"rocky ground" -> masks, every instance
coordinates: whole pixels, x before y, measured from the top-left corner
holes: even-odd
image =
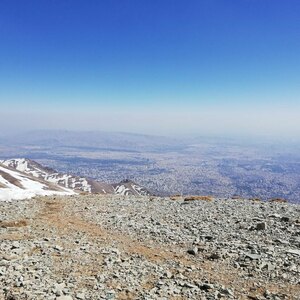
[[[175,300],[192,299],[300,299],[300,206],[283,203],[266,203],[241,199],[229,200],[222,199],[185,201],[180,197],[175,200],[168,198],[85,195],[75,195],[63,197],[47,197],[7,203],[0,201],[0,299],[56,299],[60,300],[83,299],[167,299]]]

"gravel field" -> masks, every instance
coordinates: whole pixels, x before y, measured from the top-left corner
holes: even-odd
[[[180,197],[170,198],[92,195],[76,195],[61,197],[42,197],[24,201],[0,202],[0,299],[10,300],[27,299],[71,300],[80,299],[169,299],[173,300],[194,299],[300,299],[300,206],[284,203],[268,203],[243,199],[213,199],[186,201]]]

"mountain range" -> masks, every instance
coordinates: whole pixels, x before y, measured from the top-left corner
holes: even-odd
[[[124,180],[118,183],[111,184],[94,180],[89,178],[77,176],[70,174],[61,173],[51,168],[46,167],[32,160],[23,158],[4,160],[0,161],[0,200],[6,200],[30,198],[37,195],[48,195],[59,194],[61,195],[79,193],[112,194],[123,195],[150,195],[150,192],[144,187],[130,180]]]

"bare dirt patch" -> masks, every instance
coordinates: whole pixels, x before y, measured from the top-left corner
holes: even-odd
[[[213,197],[211,196],[187,196],[189,197],[185,197],[184,200],[185,201],[212,201],[213,199]]]
[[[13,221],[0,221],[0,227],[5,228],[24,227],[29,225],[29,222],[26,220],[17,220]]]

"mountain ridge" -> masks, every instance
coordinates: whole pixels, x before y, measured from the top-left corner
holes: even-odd
[[[52,183],[17,170],[4,165],[5,164],[0,163],[0,200],[21,200],[31,198],[35,196],[65,195],[71,195],[76,193],[74,191],[57,185]]]
[[[0,161],[4,166],[31,176],[59,186],[65,188],[73,190],[75,192],[81,193],[106,194],[129,195],[141,195],[145,196],[151,194],[146,188],[130,180],[124,180],[118,183],[111,184],[94,180],[89,178],[59,172],[51,168],[42,165],[33,160],[25,158],[17,158],[13,159],[4,160]]]

